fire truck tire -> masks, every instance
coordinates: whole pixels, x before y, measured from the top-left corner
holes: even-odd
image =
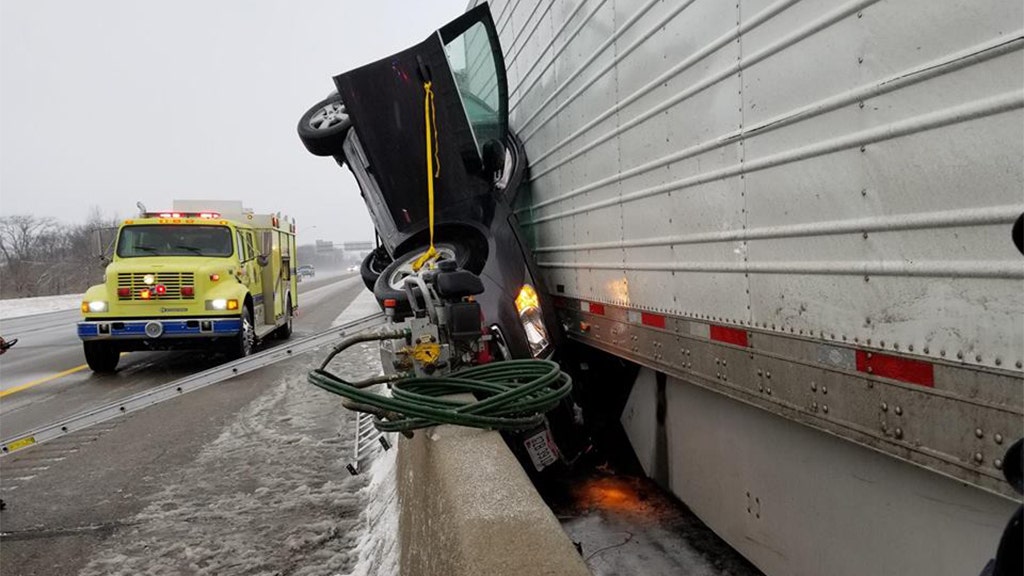
[[[248,356],[252,353],[255,347],[255,329],[252,320],[253,315],[250,306],[246,303],[241,316],[242,328],[230,346],[229,354],[233,358],[240,358]]]
[[[428,249],[424,246],[410,251],[397,258],[385,268],[378,278],[373,289],[374,295],[382,307],[385,300],[396,299],[396,312],[400,313],[409,312],[411,308],[406,292],[401,286],[404,278],[412,273],[412,263]],[[441,255],[441,259],[456,259],[459,268],[465,268],[473,256],[470,249],[460,242],[447,240],[443,242],[435,242],[435,248]]]
[[[364,284],[369,291],[373,291],[378,278],[393,261],[383,246],[379,246],[363,259],[360,269],[360,273]]]
[[[96,341],[87,341],[83,343],[84,349],[87,364],[95,373],[111,373],[115,372],[120,358],[120,353],[110,342]]]
[[[342,146],[348,130],[351,126],[351,120],[345,109],[344,105],[338,96],[332,96],[318,103],[307,111],[301,118],[298,125],[298,135],[309,152],[318,156],[344,156]]]
[[[283,340],[289,339],[293,331],[293,317],[291,299],[289,295],[286,303],[285,312],[285,323],[275,331],[276,338]]]

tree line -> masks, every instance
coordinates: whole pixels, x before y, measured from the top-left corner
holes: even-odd
[[[52,218],[29,215],[16,215],[0,217],[0,298],[14,298],[81,293],[91,285],[102,282],[105,262],[99,256],[108,254],[119,220],[115,217],[105,217],[95,208],[84,223],[68,225]]]

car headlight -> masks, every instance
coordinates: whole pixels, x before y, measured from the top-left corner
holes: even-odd
[[[549,345],[548,335],[543,321],[537,291],[529,284],[524,284],[515,300],[517,310],[525,331],[532,355],[537,358]]]
[[[102,312],[106,312],[108,308],[107,301],[83,301],[81,308],[83,313],[91,312],[96,313]]]

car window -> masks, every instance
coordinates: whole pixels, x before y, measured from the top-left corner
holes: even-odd
[[[482,156],[483,144],[490,140],[503,141],[507,119],[503,118],[502,103],[497,65],[501,60],[501,54],[494,54],[494,48],[489,38],[486,27],[483,22],[477,22],[455,38],[445,43],[445,53],[476,142],[477,150]]]

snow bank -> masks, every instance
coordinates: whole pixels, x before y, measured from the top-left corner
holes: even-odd
[[[9,319],[56,311],[75,310],[79,308],[82,301],[83,294],[63,295],[15,299],[6,299],[0,300],[0,319]]]

